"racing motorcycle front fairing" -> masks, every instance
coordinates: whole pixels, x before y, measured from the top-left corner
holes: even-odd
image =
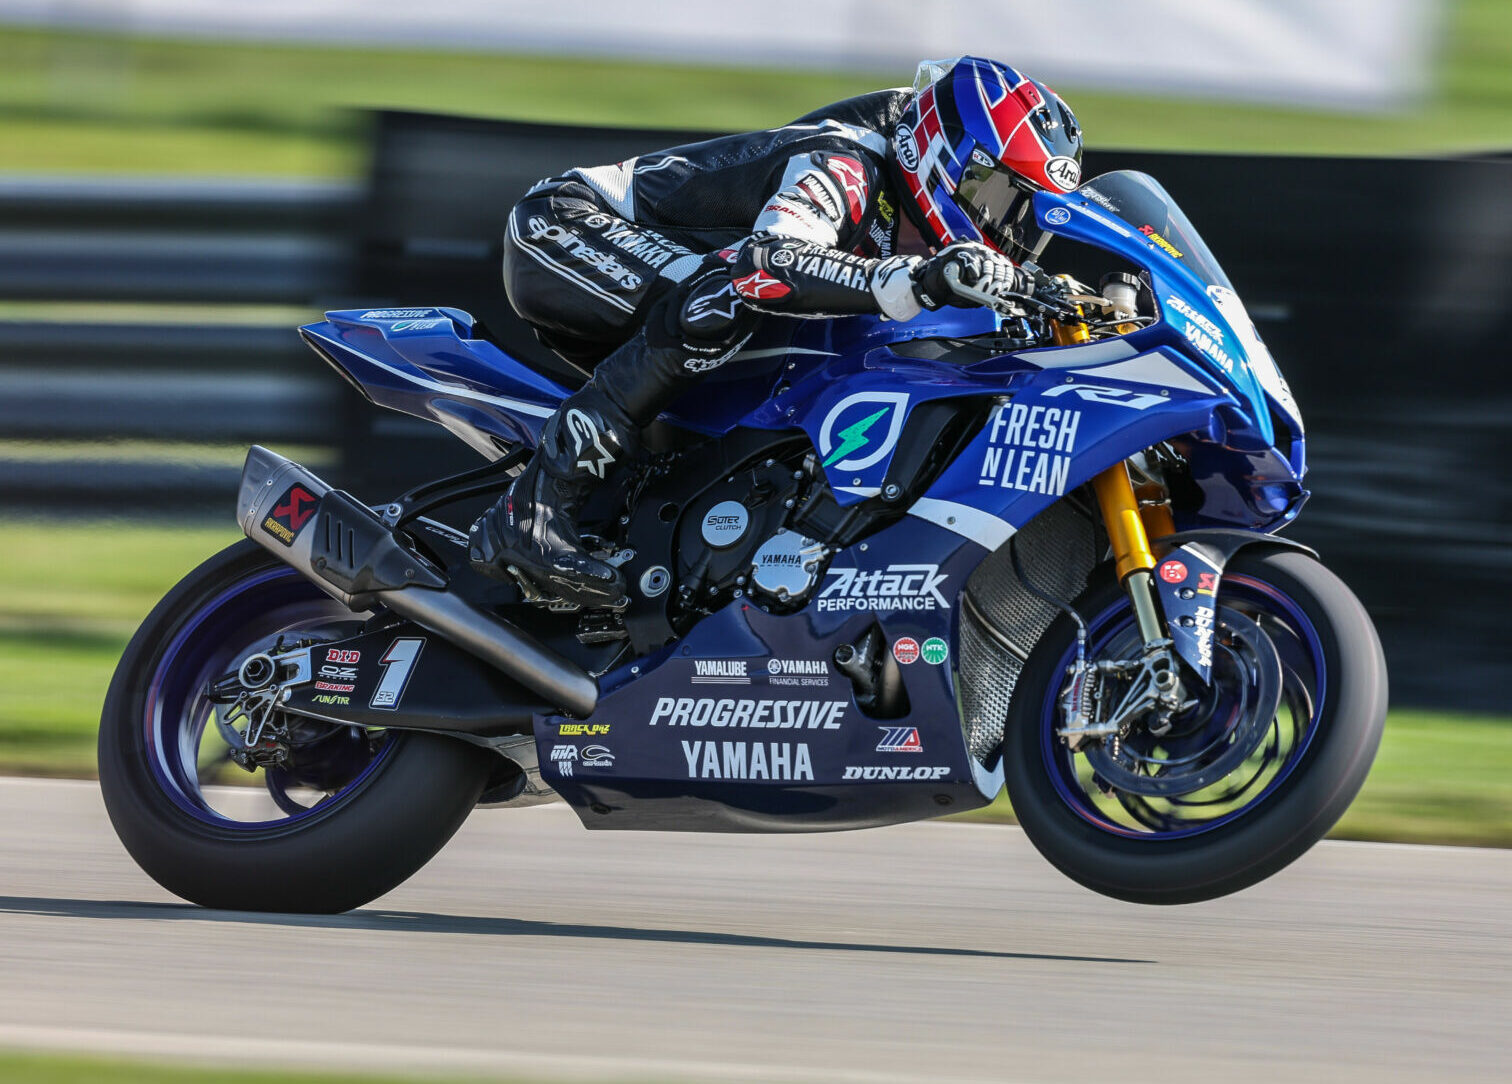
[[[1172,199],[1148,175],[1123,171],[1094,179],[1070,195],[1037,194],[1035,211],[1044,229],[1111,252],[1147,274],[1158,317],[1142,329],[1080,345],[990,352],[1001,319],[982,309],[942,309],[901,325],[870,317],[810,323],[771,399],[741,421],[760,428],[802,427],[820,455],[840,503],[871,499],[885,489],[892,457],[912,411],[927,402],[973,396],[999,400],[981,434],[927,492],[927,500],[967,506],[979,527],[985,514],[1020,528],[1044,508],[1113,464],[1166,441],[1186,458],[1198,493],[1173,508],[1181,531],[1215,526],[1272,532],[1293,519],[1306,498],[1304,428],[1295,402],[1222,270]],[[694,392],[679,420],[689,421],[704,399]],[[960,349],[920,350],[921,341],[960,343]],[[1114,208],[1150,224],[1122,220]]]

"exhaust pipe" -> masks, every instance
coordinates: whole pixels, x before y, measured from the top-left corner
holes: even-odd
[[[245,534],[354,611],[380,605],[409,619],[490,664],[547,701],[581,718],[593,714],[598,698],[597,684],[588,673],[509,622],[484,612],[449,590],[443,573],[417,554],[371,510],[344,492],[332,489],[307,469],[258,445],[250,448],[244,467],[238,502],[238,521]]]

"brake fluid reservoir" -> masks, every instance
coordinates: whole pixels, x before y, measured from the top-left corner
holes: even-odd
[[[1104,298],[1114,305],[1120,314],[1135,315],[1139,314],[1138,301],[1141,283],[1137,276],[1124,272],[1111,272],[1103,277],[1101,284],[1101,293]]]

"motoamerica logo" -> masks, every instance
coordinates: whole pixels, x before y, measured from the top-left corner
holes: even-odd
[[[866,570],[850,568],[828,569],[826,575],[836,578],[824,588],[816,602],[819,611],[842,611],[859,610],[879,612],[905,610],[910,611],[948,609],[949,603],[940,590],[949,575],[940,573],[938,564],[891,564],[882,570]]]

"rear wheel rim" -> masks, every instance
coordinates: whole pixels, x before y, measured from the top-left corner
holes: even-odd
[[[1281,703],[1269,725],[1250,729],[1225,715],[1221,652],[1215,650],[1214,693],[1195,688],[1190,694],[1205,700],[1187,719],[1180,719],[1164,740],[1138,732],[1127,739],[1124,761],[1135,768],[1150,771],[1155,782],[1168,777],[1164,795],[1152,795],[1160,786],[1142,787],[1143,794],[1116,786],[1122,777],[1098,773],[1095,761],[1107,769],[1108,759],[1070,751],[1055,732],[1063,724],[1058,707],[1059,681],[1047,689],[1039,720],[1039,741],[1044,767],[1059,797],[1079,818],[1110,834],[1134,839],[1165,840],[1187,837],[1230,825],[1259,807],[1296,772],[1316,736],[1326,700],[1327,668],[1320,639],[1301,606],[1277,587],[1245,574],[1232,574],[1222,579],[1217,604],[1221,621],[1225,609],[1258,623],[1275,647],[1281,666]],[[1137,655],[1140,642],[1128,602],[1122,598],[1088,621],[1088,660]],[[1181,771],[1197,772],[1203,763],[1218,763],[1221,756],[1233,761],[1231,740],[1236,736],[1256,743],[1237,768],[1215,783],[1182,794]],[[1053,672],[1062,675],[1075,658],[1074,644],[1067,647]]]
[[[245,574],[196,609],[180,627],[157,661],[147,686],[142,715],[148,764],[155,783],[179,809],[201,822],[220,829],[261,834],[276,833],[328,815],[364,790],[395,745],[385,734],[372,739],[351,726],[305,730],[312,742],[299,752],[308,759],[293,772],[262,769],[250,774],[230,762],[211,714],[217,708],[203,697],[207,682],[231,669],[236,659],[271,646],[280,634],[315,629],[353,616],[289,568],[263,569]]]

